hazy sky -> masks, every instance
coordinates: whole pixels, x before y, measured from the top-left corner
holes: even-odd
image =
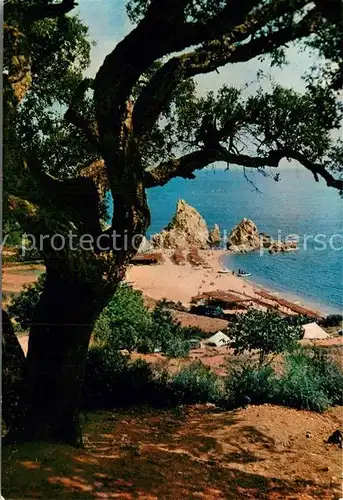
[[[88,73],[93,77],[105,57],[130,30],[131,26],[125,10],[126,0],[79,0],[78,12],[83,21],[89,26],[91,39],[97,42],[97,46],[92,49],[92,62]],[[211,74],[198,77],[200,93],[210,89],[215,90],[225,83],[230,85],[241,86],[255,79],[257,71],[262,69],[276,80],[286,86],[291,86],[297,90],[304,90],[304,84],[300,77],[315,61],[306,53],[299,53],[297,48],[293,45],[288,49],[289,65],[282,69],[278,68],[270,68],[268,60],[262,62],[257,59],[251,61],[227,66],[219,70],[219,74],[215,72]],[[267,90],[269,86],[266,80],[264,86]]]

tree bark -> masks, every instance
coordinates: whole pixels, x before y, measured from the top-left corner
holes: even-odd
[[[14,330],[8,315],[6,311],[2,309],[2,417],[8,430],[14,427],[16,427],[21,418],[22,410],[20,398],[23,391],[25,362],[25,356]]]
[[[25,409],[22,420],[18,428],[11,431],[10,441],[52,441],[79,447],[83,446],[79,418],[86,357],[90,338],[95,320],[104,305],[91,283],[67,280],[56,271],[48,268],[45,286],[39,302],[30,332],[26,372],[26,391],[21,403]]]

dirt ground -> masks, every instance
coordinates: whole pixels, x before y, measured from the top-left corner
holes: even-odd
[[[147,410],[104,412],[87,415],[84,427],[86,451],[80,451],[64,446],[33,444],[3,450],[2,473],[3,496],[8,500],[35,499],[101,499],[182,500],[195,499],[218,500],[275,499],[325,500],[341,498],[342,460],[341,449],[334,445],[324,443],[332,432],[341,427],[342,408],[335,408],[322,415],[274,406],[249,407],[238,411],[222,412],[210,405],[197,405],[176,410],[163,411]]]
[[[33,284],[44,271],[45,267],[42,265],[37,265],[33,264],[29,265],[19,265],[17,264],[9,265],[8,264],[2,268],[2,283],[1,285],[3,300],[7,300],[13,295],[18,293],[22,290],[23,286],[27,286]]]

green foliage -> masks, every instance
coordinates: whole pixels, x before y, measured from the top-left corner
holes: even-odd
[[[225,379],[225,385],[227,393],[227,405],[231,407],[244,406],[248,404],[257,404],[272,403],[294,408],[322,412],[334,405],[341,405],[343,393],[343,371],[328,356],[322,349],[312,350],[300,349],[286,356],[283,374],[277,375],[271,366],[260,366],[246,365],[232,371]]]
[[[249,114],[248,120],[252,125],[252,132],[255,137],[260,137],[262,141],[259,152],[267,151],[271,148],[279,147],[290,148],[306,155],[306,157],[314,161],[319,160],[328,150],[332,140],[330,133],[331,129],[339,127],[341,112],[334,94],[330,89],[312,86],[304,94],[300,94],[291,89],[275,86],[271,93],[266,93],[261,90],[247,100],[246,107]]]
[[[225,386],[227,393],[228,404],[232,407],[237,407],[244,406],[248,404],[262,404],[272,402],[274,398],[277,387],[277,380],[273,368],[270,366],[264,366],[258,367],[247,365],[231,371],[229,376],[225,380]]]
[[[45,274],[42,274],[35,283],[31,285],[25,286],[21,292],[13,298],[7,309],[9,316],[19,323],[20,327],[24,330],[28,329],[33,319],[34,312],[39,300],[41,294],[44,288]]]
[[[95,409],[114,408],[141,405],[166,406],[172,402],[173,396],[169,387],[169,379],[165,372],[159,372],[155,370],[144,360],[139,359],[133,363],[129,361],[129,357],[119,353],[109,345],[92,346],[88,352],[83,390],[83,407],[87,409]]]
[[[340,314],[331,314],[333,315],[329,315],[320,322],[320,325],[326,327],[338,327],[342,324],[343,318],[343,316]]]
[[[243,314],[237,315],[236,320],[230,328],[229,333],[231,340],[231,345],[234,349],[236,354],[241,354],[245,351],[250,351],[257,350],[260,354],[260,364],[264,363],[265,357],[269,354],[278,354],[294,348],[297,340],[301,337],[302,329],[301,325],[293,325],[283,318],[277,313],[270,311],[266,312],[254,309],[250,309],[247,313]]]
[[[114,348],[133,350],[143,353],[153,352],[156,348],[160,349],[169,357],[185,357],[189,351],[189,345],[187,339],[189,329],[183,328],[173,318],[171,313],[165,306],[163,301],[157,304],[152,314],[146,307],[141,293],[126,285],[121,285],[96,322],[94,329],[95,338],[98,342],[110,345]]]
[[[321,381],[321,388],[329,399],[330,401],[330,405],[342,405],[343,399],[343,373],[338,364],[333,361],[325,350],[318,348],[313,348],[307,360],[308,365],[312,366],[315,373],[317,373]]]
[[[35,70],[31,86],[17,112],[14,125],[16,135],[21,138],[20,146],[24,154],[33,150],[42,163],[45,170],[61,179],[75,175],[78,166],[82,165],[94,156],[82,132],[69,125],[64,118],[64,113],[82,79],[83,71],[90,65],[90,54],[91,44],[88,39],[88,29],[77,16],[70,15],[65,17],[62,23],[57,19],[45,19],[32,23],[29,28],[25,27],[25,34],[30,42],[30,54]],[[85,114],[89,113],[90,101],[86,100],[82,110]]]
[[[277,403],[287,406],[294,407],[298,409],[304,409],[322,412],[329,408],[331,402],[328,394],[323,385],[322,371],[317,369],[313,363],[313,359],[307,354],[300,352],[301,353],[290,354],[286,359],[285,373],[281,378],[279,382],[279,390],[277,398]]]
[[[226,3],[224,0],[190,0],[186,2],[183,2],[181,14],[183,16],[182,12],[184,8],[184,15],[187,20],[192,22],[197,21],[204,23],[210,20],[216,15],[220,15],[220,14]],[[130,0],[127,4],[127,12],[131,21],[135,23],[139,22],[146,13],[149,5],[152,2],[148,0]],[[178,9],[180,12],[180,7]]]
[[[108,305],[103,311],[95,324],[94,331],[95,339],[102,343],[110,345],[116,349],[128,349],[129,351],[141,349],[149,351],[152,347],[150,344],[151,339],[147,338],[151,327],[151,319],[149,311],[146,307],[141,293],[124,284],[119,286],[116,292]]]
[[[304,315],[291,315],[293,316],[289,316],[285,317],[285,319],[290,325],[297,326],[302,326],[311,322],[312,320],[308,316]]]
[[[169,357],[184,357],[188,355],[189,347],[187,340],[188,328],[182,328],[179,323],[173,318],[172,314],[165,306],[164,302],[161,301],[157,303],[152,315],[152,334],[155,341],[155,346],[160,347],[165,354]]]
[[[124,372],[128,371],[128,358],[114,349],[102,346],[94,346],[89,349],[87,356],[83,394],[85,408],[102,408],[111,407],[119,396],[120,382]]]
[[[172,381],[173,390],[177,395],[178,402],[187,403],[193,403],[210,402],[215,403],[220,401],[223,397],[223,393],[219,377],[208,367],[199,362],[193,362],[180,370],[174,377]]]
[[[244,407],[249,404],[258,405],[268,403],[321,412],[333,405],[342,405],[343,383],[343,371],[322,351],[301,349],[287,356],[283,373],[278,375],[271,366],[244,365],[234,369],[223,379],[199,361],[186,365],[174,374],[156,368],[142,360],[131,363],[128,356],[124,356],[108,345],[92,347],[88,353],[84,389],[84,407],[89,408],[110,408],[146,404],[160,407],[209,402],[225,408]]]

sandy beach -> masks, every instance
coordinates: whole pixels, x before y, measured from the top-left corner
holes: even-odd
[[[158,265],[132,266],[128,269],[126,277],[127,282],[148,296],[155,300],[165,299],[175,301],[181,301],[185,306],[189,306],[193,297],[205,292],[221,291],[233,293],[248,301],[247,305],[264,309],[274,305],[283,312],[290,314],[298,312],[287,307],[293,304],[295,309],[303,307],[312,312],[319,313],[308,308],[299,298],[296,304],[282,298],[280,294],[273,294],[273,299],[271,293],[248,280],[229,273],[221,273],[225,269],[219,260],[226,252],[222,250],[203,250],[198,252],[206,263],[202,266],[193,266],[188,263],[177,265],[170,259],[171,252],[163,251],[164,262]]]
[[[190,305],[191,297],[195,296],[200,293],[215,290],[230,290],[244,294],[254,295],[254,286],[250,283],[243,279],[231,274],[220,274],[224,269],[220,262],[220,257],[224,255],[225,251],[218,251],[204,250],[199,252],[206,262],[206,267],[195,267],[188,263],[181,265],[175,265],[170,259],[170,252],[164,251],[164,264],[145,266],[132,266],[128,269],[126,277],[128,282],[148,296],[156,300],[166,298],[167,300],[180,301],[186,306]]]

